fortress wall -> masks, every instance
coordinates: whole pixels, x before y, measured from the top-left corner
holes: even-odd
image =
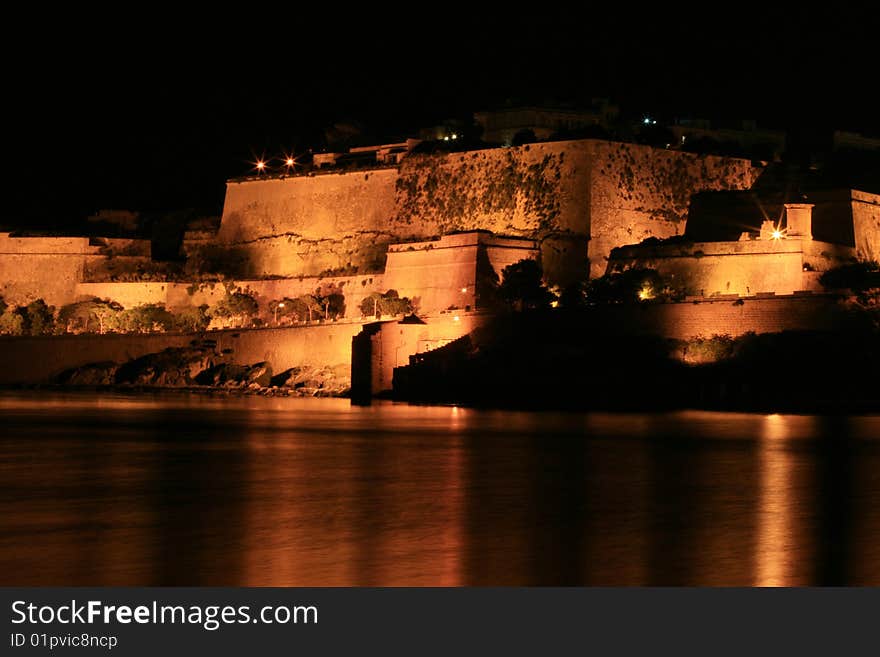
[[[549,282],[564,282],[578,274],[589,252],[593,277],[604,274],[607,255],[613,247],[633,243],[650,236],[664,237],[683,232],[691,192],[749,188],[762,169],[744,160],[697,155],[636,145],[592,140],[574,140],[454,153],[410,154],[395,168],[228,183],[219,240],[249,263],[248,275],[314,275],[353,264],[362,273],[382,270],[386,244],[400,240],[432,238],[455,231],[483,229],[496,234],[535,238],[542,242],[542,260]]]
[[[361,330],[361,323],[350,322],[305,327],[253,330],[231,330],[213,331],[202,334],[123,334],[23,337],[0,336],[0,384],[30,384],[49,383],[64,370],[91,363],[105,361],[122,362],[171,347],[184,347],[201,338],[209,338],[217,341],[217,350],[231,349],[232,353],[225,357],[234,362],[248,365],[268,359],[277,373],[294,366],[311,365],[317,366],[346,364],[350,362],[351,338]]]
[[[72,254],[43,255],[29,254],[19,255],[18,254],[0,254],[0,294],[9,305],[24,305],[39,298],[43,299],[48,305],[60,306],[70,302],[74,297],[77,283],[82,277],[84,262],[84,256]]]
[[[852,211],[856,247],[858,258],[880,262],[880,195],[871,194],[863,192],[853,191]]]
[[[816,278],[805,280],[803,242],[799,240],[782,240],[776,241],[706,242],[622,248],[615,252],[608,268],[618,271],[632,267],[655,269],[675,286],[684,286],[686,295],[704,296],[736,294],[742,296],[751,296],[758,293],[771,292],[787,294],[807,289]]]
[[[589,256],[591,277],[599,277],[605,273],[611,249],[623,245],[637,243],[649,237],[663,238],[683,234],[691,195],[699,191],[749,189],[763,170],[742,159],[700,155],[630,144],[595,141],[590,144],[590,229]]]
[[[586,255],[586,243],[589,232],[589,140],[531,144],[513,148],[500,148],[457,153],[411,155],[401,162],[397,190],[395,230],[416,230],[426,237],[456,231],[482,229],[501,235],[535,238],[542,242],[542,262],[548,280],[554,281],[571,276],[569,263],[583,261]]]
[[[389,220],[394,214],[396,168],[256,180],[228,183],[218,240],[247,257],[252,266],[248,273],[255,275],[319,275],[321,271],[353,264],[365,269],[369,265],[381,264],[385,245],[396,238],[388,229]]]
[[[0,233],[0,254],[69,255],[84,255],[97,251],[89,246],[89,238],[85,237],[15,237],[7,233]]]
[[[188,346],[195,336],[178,334],[129,335],[121,334],[101,335],[79,335],[20,337],[0,336],[0,384],[29,384],[48,383],[65,370],[90,363],[105,361],[114,361],[119,363],[170,347]]]
[[[382,323],[380,330],[371,337],[371,389],[373,394],[391,390],[394,368],[409,364],[409,356],[438,348],[469,333],[483,324],[488,316],[476,313],[462,313],[437,315],[427,318],[425,324],[403,324],[395,321]]]
[[[85,256],[89,253],[88,238],[40,237],[12,237],[7,233],[0,233],[0,294],[9,305],[24,305],[40,297],[50,305],[62,305],[72,299],[76,284],[82,278]]]
[[[832,329],[839,325],[840,310],[835,298],[816,295],[741,299],[742,304],[730,299],[661,304],[649,303],[606,307],[596,311],[602,315],[602,320],[618,325],[621,331],[637,334],[654,334],[676,339],[688,339],[701,336],[728,335],[735,337],[751,331],[757,333],[812,329],[821,330]]]
[[[130,308],[146,304],[167,303],[168,289],[174,284],[161,282],[108,282],[106,283],[79,283],[75,289],[75,295],[77,299],[89,297],[96,297],[117,302],[125,308]]]
[[[389,252],[384,282],[389,289],[397,290],[400,296],[410,297],[417,309],[426,312],[434,312],[454,306],[460,308],[474,305],[478,245],[474,245],[452,248],[419,248],[411,251],[405,250]]]
[[[319,289],[324,295],[337,290],[345,296],[346,312],[345,317],[360,318],[360,302],[374,291],[385,291],[383,275],[363,275],[365,276],[310,277],[287,279],[242,280],[227,283],[231,289],[239,289],[255,297],[263,314],[268,317],[270,302],[288,297],[295,298],[302,295],[313,294]],[[113,300],[128,308],[146,304],[161,303],[171,310],[194,307],[204,304],[214,306],[225,297],[227,288],[225,283],[204,283],[126,282],[122,283],[81,283],[77,285],[75,294],[76,298],[91,297]]]

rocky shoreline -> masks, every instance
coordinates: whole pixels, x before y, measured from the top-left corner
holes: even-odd
[[[351,384],[349,365],[292,367],[276,373],[271,363],[265,361],[249,364],[236,363],[227,354],[217,352],[213,340],[194,342],[190,347],[170,348],[121,363],[106,361],[91,363],[67,370],[58,375],[52,383],[53,386],[97,389],[218,391],[271,396],[323,397],[349,397]]]

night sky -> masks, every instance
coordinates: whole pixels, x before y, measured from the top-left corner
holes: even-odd
[[[612,16],[587,10],[588,20],[571,18],[563,7],[542,6],[544,16],[512,17],[510,10],[485,17],[443,7],[421,7],[428,15],[353,15],[333,4],[324,16],[265,15],[235,21],[218,30],[207,24],[182,24],[170,15],[128,18],[115,26],[74,27],[59,16],[54,28],[21,26],[21,43],[6,44],[7,199],[0,222],[8,226],[70,225],[101,208],[161,211],[189,208],[219,214],[226,178],[246,174],[252,157],[317,146],[324,128],[339,120],[356,119],[379,138],[405,135],[425,126],[505,103],[587,103],[591,97],[610,97],[632,116],[650,113],[659,117],[756,118],[761,125],[815,133],[835,127],[877,134],[878,46],[869,17],[843,14],[816,16],[764,10],[757,14],[729,5],[704,10],[724,18],[703,18],[688,8],[668,5],[647,14],[634,5]]]

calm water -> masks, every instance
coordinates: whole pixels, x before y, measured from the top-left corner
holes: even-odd
[[[880,584],[880,417],[820,417],[686,412],[662,414],[540,414],[384,404],[354,409],[344,400],[230,398],[178,395],[137,396],[11,393],[0,393],[0,585],[451,585],[520,584],[675,585]]]

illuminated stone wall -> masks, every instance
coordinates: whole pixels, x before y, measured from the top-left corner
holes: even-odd
[[[880,262],[880,195],[866,193],[853,190],[852,195],[852,214],[856,249],[860,259],[869,260]]]
[[[231,330],[213,331],[203,334],[167,334],[129,335],[123,334],[29,337],[0,336],[0,384],[30,384],[51,382],[58,374],[68,369],[96,362],[109,361],[120,363],[171,347],[187,347],[195,338],[206,337],[217,341],[217,352],[227,349],[233,350],[223,358],[245,365],[268,360],[276,373],[295,366],[334,366],[350,363],[351,338],[361,331],[361,323],[338,323],[325,325],[255,330]]]
[[[491,268],[500,277],[504,267],[523,259],[533,259],[539,256],[538,244],[531,240],[498,238],[486,233],[470,233],[447,235],[436,241],[393,245],[389,249],[384,281],[387,288],[397,290],[399,295],[411,298],[418,310],[434,312],[450,308],[475,308],[478,304],[480,267]],[[485,251],[485,262],[480,261],[480,248]]]
[[[609,306],[597,310],[597,320],[612,326],[618,326],[623,333],[657,335],[677,339],[723,335],[738,336],[748,332],[763,333],[774,333],[789,330],[830,330],[840,327],[841,309],[836,299],[827,296],[806,294],[793,296],[705,300],[697,302],[667,303],[649,303]]]
[[[650,147],[597,141],[591,142],[590,217],[589,253],[591,278],[605,274],[608,258],[612,248],[641,241],[649,237],[664,238],[684,233],[691,194],[702,191],[749,189],[763,170],[742,159],[698,155]]]
[[[41,297],[50,305],[61,305],[73,298],[76,285],[82,278],[87,255],[92,252],[88,238],[60,238],[12,237],[7,233],[0,233],[0,294],[9,305],[23,305]]]
[[[279,275],[286,276],[313,276],[351,264],[358,267],[358,273],[381,272],[384,264],[385,246],[402,235],[391,230],[391,220],[394,215],[396,167],[345,173],[332,173],[228,183],[218,240],[244,258],[245,266],[241,273],[247,276]]]
[[[414,324],[407,324],[396,321],[384,322],[375,330],[371,328],[360,337],[364,342],[359,348],[366,349],[368,353],[358,355],[369,360],[370,388],[373,395],[391,391],[394,368],[409,364],[409,356],[439,348],[467,334],[485,323],[489,316],[477,313],[451,312],[424,319],[424,323]],[[353,380],[359,377],[353,371]]]
[[[174,283],[156,282],[134,283],[81,283],[76,286],[76,298],[95,297],[115,301],[128,308],[146,304],[161,303],[171,310],[217,304],[224,298],[228,290],[234,291],[239,290],[254,296],[266,317],[270,303],[285,298],[295,298],[307,294],[339,292],[345,296],[346,311],[344,316],[350,318],[360,317],[360,302],[374,291],[383,292],[387,289],[384,285],[382,274],[375,275],[331,277],[312,277],[277,279],[240,280],[223,283]]]
[[[728,295],[749,296],[760,293],[791,294],[798,291],[823,291],[817,280],[822,272],[847,262],[853,255],[853,249],[811,240],[783,239],[779,240],[755,240],[732,242],[693,242],[666,245],[621,247],[613,252],[609,265],[611,271],[620,271],[633,267],[655,269],[675,287],[683,289],[685,294],[697,296]]]
[[[457,153],[409,155],[397,168],[229,183],[219,237],[228,248],[246,259],[251,274],[310,275],[352,265],[360,272],[381,271],[386,244],[403,240],[434,238],[454,231],[487,230],[496,234],[533,238],[541,242],[543,266],[550,282],[563,282],[583,266],[589,251],[592,275],[602,275],[611,248],[653,236],[664,237],[682,232],[691,193],[706,190],[749,188],[761,170],[744,160],[696,155],[643,146],[580,139]]]

